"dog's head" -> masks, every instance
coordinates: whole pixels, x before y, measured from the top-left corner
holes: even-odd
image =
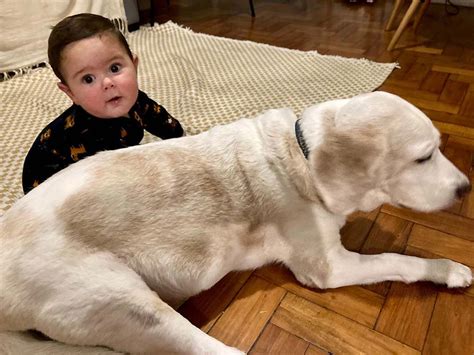
[[[439,151],[439,133],[425,114],[406,101],[394,95],[382,91],[357,96],[351,99],[330,101],[307,109],[302,115],[301,126],[310,151],[308,158],[316,187],[323,201],[332,212],[346,215],[356,210],[370,211],[383,203],[388,203],[427,212],[446,208],[456,199],[470,190],[469,180]]]

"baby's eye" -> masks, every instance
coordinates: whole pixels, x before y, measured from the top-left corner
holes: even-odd
[[[110,69],[112,73],[116,73],[120,71],[121,67],[119,64],[112,64],[110,68]]]
[[[83,82],[87,84],[89,84],[93,83],[94,79],[92,75],[85,75],[82,79]]]

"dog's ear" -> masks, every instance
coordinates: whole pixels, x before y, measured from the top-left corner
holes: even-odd
[[[325,205],[331,212],[346,215],[358,209],[367,210],[373,209],[382,203],[385,197],[377,189],[384,177],[383,165],[385,152],[385,141],[383,133],[371,125],[363,128],[341,130],[333,127],[325,132],[324,139],[321,145],[310,153],[310,164],[316,187]]]

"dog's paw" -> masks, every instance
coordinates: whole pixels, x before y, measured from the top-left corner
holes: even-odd
[[[449,263],[448,268],[448,273],[446,283],[449,288],[466,287],[471,285],[473,279],[471,269],[468,267],[459,263],[449,260],[446,261]]]

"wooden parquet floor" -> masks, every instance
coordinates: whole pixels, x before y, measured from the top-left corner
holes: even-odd
[[[427,283],[405,284],[388,282],[376,285],[347,287],[333,290],[319,290],[302,287],[285,267],[270,266],[259,270],[230,274],[211,289],[188,301],[180,310],[193,323],[216,338],[252,354],[386,354],[474,354],[474,288],[453,290]],[[251,19],[247,0],[173,0],[168,8],[164,3],[158,6],[158,22],[172,20],[196,31],[226,37],[256,41],[284,47],[352,57],[362,57],[381,62],[396,61],[400,64],[380,89],[400,95],[424,111],[442,132],[443,152],[474,181],[474,8],[463,7],[457,16],[447,16],[443,5],[431,4],[416,34],[409,30],[404,34],[395,51],[390,53],[385,50],[393,34],[383,30],[393,5],[392,1],[375,0],[374,4],[351,4],[342,1],[304,0],[255,0],[257,18]],[[474,191],[448,210],[432,214],[426,214],[385,206],[369,214],[357,213],[351,216],[342,231],[343,242],[349,249],[367,253],[394,252],[431,258],[446,257],[474,267]]]

